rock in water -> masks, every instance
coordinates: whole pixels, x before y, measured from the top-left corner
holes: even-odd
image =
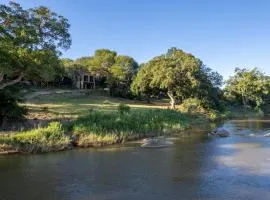
[[[142,143],[141,147],[148,148],[159,148],[171,146],[173,143],[173,142],[165,140],[166,139],[145,139],[143,145]]]
[[[210,134],[214,136],[225,137],[229,137],[230,136],[230,132],[227,130],[223,128],[216,128],[218,129],[214,129]]]
[[[264,134],[264,137],[270,137],[270,133],[266,133],[268,134]]]

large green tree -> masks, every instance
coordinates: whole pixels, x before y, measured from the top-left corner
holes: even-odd
[[[110,91],[112,95],[126,97],[130,95],[130,86],[132,82],[133,78],[137,72],[138,66],[137,62],[132,58],[128,56],[118,55],[115,59],[115,63],[113,64],[109,70],[110,77],[109,75],[107,81],[110,88]]]
[[[118,96],[127,97],[130,92],[130,85],[136,72],[137,72],[138,66],[137,62],[133,58],[129,56],[122,55],[118,55],[117,52],[106,49],[99,49],[95,51],[94,56],[86,57],[82,57],[76,60],[75,63],[88,69],[90,73],[101,79],[105,79],[111,95]]]
[[[110,70],[113,65],[114,65],[116,57],[117,57],[117,53],[108,49],[98,49],[97,51],[96,49],[94,56],[89,59],[89,63],[86,62],[88,66],[89,71],[90,71],[96,75],[96,76],[109,78],[110,74]]]
[[[25,10],[18,4],[14,2],[11,2],[7,5],[0,4],[0,89],[4,89],[8,86],[18,83],[23,78],[29,79],[44,80],[51,81],[56,73],[56,68],[60,66],[60,63],[58,58],[60,54],[60,49],[67,49],[70,47],[71,43],[70,35],[68,31],[70,26],[67,19],[57,14],[46,7],[42,6]]]
[[[203,98],[204,94],[202,91],[206,84],[211,88],[213,88],[213,82],[211,79],[209,69],[204,67],[203,63],[197,58],[192,55],[181,50],[176,48],[172,48],[167,51],[167,53],[156,57],[151,60],[140,67],[139,71],[132,85],[132,91],[138,94],[143,94],[147,96],[152,93],[158,90],[161,92],[166,92],[166,93],[170,99],[171,108],[174,109],[177,100],[181,102],[185,99],[192,97],[198,97]],[[219,76],[213,76],[212,78],[216,80],[220,78]]]
[[[236,101],[240,101],[244,106],[249,105],[254,105],[258,107],[265,103],[263,98],[267,97],[270,92],[269,90],[270,86],[270,77],[266,76],[256,68],[249,70],[245,68],[241,69],[240,68],[236,68],[235,70],[235,74],[229,78],[227,82],[226,83],[225,92],[227,97],[235,102]]]

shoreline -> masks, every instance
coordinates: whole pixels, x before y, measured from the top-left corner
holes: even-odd
[[[203,123],[202,123],[190,126],[183,129],[175,130],[168,131],[168,133],[161,133],[153,134],[155,133],[143,134],[137,134],[126,137],[125,140],[123,140],[119,139],[117,142],[109,143],[104,142],[92,144],[83,144],[79,145],[70,138],[71,140],[69,144],[66,148],[55,150],[44,152],[34,152],[36,153],[30,152],[24,152],[17,150],[13,149],[7,150],[5,151],[0,151],[0,156],[5,155],[26,155],[43,154],[56,152],[73,150],[77,149],[92,148],[101,148],[113,145],[122,144],[129,142],[140,141],[141,141],[146,138],[155,137],[163,137],[176,136],[176,134],[194,128],[194,127],[205,126],[205,124]],[[208,121],[207,125],[210,123]],[[1,146],[0,145],[0,150],[1,150]]]
[[[91,130],[92,122],[90,117],[90,124],[86,115],[78,120],[65,125],[65,129],[60,122],[53,122],[56,129],[51,129],[50,125],[46,128],[35,129],[28,132],[4,136],[0,137],[0,155],[11,155],[18,154],[16,155],[29,154],[39,154],[62,151],[71,150],[79,148],[101,148],[106,146],[119,144],[131,141],[139,141],[145,138],[163,136],[175,136],[175,134],[194,128],[194,127],[207,126],[212,123],[218,124],[227,120],[239,120],[248,119],[248,117],[238,116],[236,112],[234,115],[227,115],[220,116],[213,120],[211,120],[205,116],[184,114],[178,111],[166,110],[168,111],[155,110],[158,112],[151,113],[154,117],[158,117],[162,116],[159,120],[154,123],[172,123],[169,125],[155,127],[151,130],[145,130],[144,132],[136,133],[132,128],[127,128],[128,132],[122,134],[121,131],[115,132],[106,132],[101,135]],[[26,135],[32,135],[36,131],[38,135],[40,132],[50,134],[50,132],[56,133],[56,137],[44,144],[40,142],[40,138],[30,138],[30,142],[23,137]],[[111,112],[110,117],[118,116],[124,122],[123,126],[130,122],[128,116],[133,120],[133,114],[120,115],[116,112]],[[75,126],[77,122],[78,127],[83,126],[84,129],[74,130],[67,130],[68,126]],[[101,118],[107,115],[105,115],[98,111],[92,111],[95,116],[99,114]],[[141,116],[148,116],[146,111],[144,112],[140,112]],[[260,119],[255,112],[252,119]],[[103,123],[97,120],[99,125]],[[176,115],[170,119],[171,115]],[[150,123],[150,120],[146,122],[146,124]],[[33,140],[37,142],[32,144]],[[134,115],[135,119],[138,116]],[[112,128],[110,126],[106,129]],[[8,140],[6,143],[4,139]],[[166,112],[162,113],[159,112]]]

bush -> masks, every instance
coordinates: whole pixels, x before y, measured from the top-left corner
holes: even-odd
[[[10,122],[22,120],[24,119],[26,114],[27,114],[27,110],[25,107],[21,106],[19,106],[18,102],[22,102],[22,99],[15,95],[15,92],[17,91],[9,90],[0,90],[0,126],[2,125],[4,121],[10,121]]]
[[[121,104],[123,103],[119,104],[117,108],[118,112],[122,115],[130,112],[130,108],[131,110],[130,106],[129,106],[125,104]]]
[[[185,100],[184,100],[182,104],[180,105],[178,109],[183,112],[192,113],[199,113],[203,114],[208,112],[207,111],[202,105],[202,101],[196,98],[189,98]]]
[[[35,153],[40,152],[44,152],[57,151],[65,149],[69,146],[70,142],[70,141],[69,137],[65,136],[63,127],[62,127],[61,123],[57,122],[52,122],[45,128],[40,128],[29,131],[24,132],[8,136],[4,136],[0,137],[0,144],[9,146],[11,148],[20,152]]]

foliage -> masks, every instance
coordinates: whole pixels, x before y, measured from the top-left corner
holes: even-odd
[[[81,117],[74,121],[72,129],[73,133],[78,136],[78,143],[80,143],[80,146],[84,146],[100,145],[100,140],[99,142],[95,139],[99,138],[101,140],[106,136],[112,139],[111,143],[114,143],[127,140],[133,138],[137,138],[151,135],[166,134],[171,133],[182,130],[190,125],[190,119],[189,115],[181,113],[177,111],[169,110],[153,109],[155,110],[134,110],[130,111],[128,115],[119,115],[118,112],[113,111],[109,112],[91,111],[87,116]],[[92,138],[93,140],[88,139]],[[82,143],[86,142],[86,144]]]
[[[152,79],[151,66],[147,64],[141,64],[138,72],[136,76],[131,85],[131,91],[137,96],[141,96],[146,97],[149,102],[151,96],[153,95],[154,96],[158,95],[159,88],[155,88],[151,85],[150,84]]]
[[[115,57],[116,59],[117,53],[114,51],[113,51],[106,49],[98,49],[97,51],[96,49],[94,56],[90,59],[88,67],[90,72],[92,72],[98,77],[104,77],[108,78],[110,75],[110,69],[115,62]]]
[[[138,65],[135,60],[131,57],[122,55],[117,55],[116,51],[112,51],[107,49],[98,49],[93,56],[87,57],[82,57],[73,62],[74,70],[78,66],[80,66],[87,70],[96,77],[97,80],[106,80],[107,86],[110,90],[110,94],[113,96],[125,97],[129,97],[131,93],[130,92],[130,85],[133,79],[133,78],[137,71]]]
[[[119,104],[117,108],[118,112],[122,115],[126,114],[130,112],[130,107],[127,105],[122,103],[120,104]]]
[[[19,92],[18,91],[10,90],[0,90],[0,128],[4,121],[15,121],[22,120],[24,119],[27,112],[27,109],[24,107],[17,104],[20,102],[22,102],[22,100],[19,96],[15,95]]]
[[[197,97],[201,99],[205,98],[206,100],[213,93],[217,93],[217,87],[221,82],[222,77],[218,74],[205,67],[202,62],[191,54],[186,53],[178,48],[172,48],[167,51],[167,53],[160,56],[154,58],[147,63],[142,65],[132,85],[132,91],[136,94],[141,94],[148,95],[148,97],[150,93],[162,92],[166,92],[168,96],[171,100],[171,108],[175,108],[175,105],[177,100],[181,102],[185,99],[192,97]],[[211,90],[209,95],[209,91]]]
[[[225,89],[225,94],[228,100],[232,102],[240,102],[245,106],[260,107],[267,102],[266,101],[267,96],[270,92],[270,78],[266,76],[261,72],[258,69],[254,68],[250,70],[244,68],[242,69],[237,68],[235,69],[235,73],[232,77],[231,76],[227,82]]]
[[[108,83],[111,93],[111,95],[115,96],[128,97],[131,95],[130,90],[130,86],[135,75],[137,71],[138,65],[134,59],[128,56],[126,56],[118,55],[115,59],[115,64],[111,66],[110,71],[110,75],[108,78]]]
[[[68,32],[69,26],[67,19],[62,16],[60,16],[43,6],[24,10],[19,4],[10,1],[9,5],[0,4],[0,84],[0,90],[10,85],[16,84],[18,82],[23,78],[38,81],[43,80],[52,81],[60,66],[59,60],[58,58],[60,54],[59,48],[65,49],[69,48],[71,43],[70,36]]]
[[[63,127],[62,126],[59,122],[52,122],[45,128],[40,128],[29,131],[23,132],[16,134],[8,136],[1,136],[0,139],[0,144],[2,145],[4,144],[9,146],[14,149],[19,151],[20,152],[34,153],[41,152],[57,151],[65,149],[69,146],[70,142],[70,141],[69,137],[65,136]]]
[[[202,113],[207,113],[207,110],[202,106],[203,104],[204,103],[200,100],[196,98],[187,98],[189,99],[185,99],[181,105],[180,103],[180,106],[178,108],[180,111],[190,113],[199,113],[204,114]]]

